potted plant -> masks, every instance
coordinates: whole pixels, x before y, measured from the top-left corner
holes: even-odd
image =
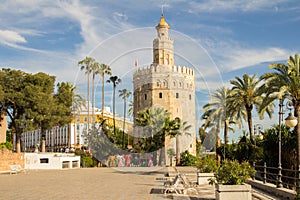
[[[218,167],[218,165],[215,158],[215,155],[208,155],[201,158],[198,158],[195,163],[198,170],[197,175],[197,184],[199,185],[204,184],[208,184],[210,179],[214,177],[214,173],[215,173]]]
[[[247,162],[240,163],[236,161],[225,160],[218,168],[215,173],[215,177],[210,180],[210,184],[215,184],[216,188],[216,200],[239,199],[248,200],[252,200],[251,189],[251,185],[245,184],[248,179],[254,175],[255,171],[253,167]]]

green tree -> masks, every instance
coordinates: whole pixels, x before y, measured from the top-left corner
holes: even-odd
[[[123,97],[122,98],[124,101],[124,112],[123,123],[123,127],[122,142],[122,147],[125,148],[124,136],[125,134],[125,128],[126,112],[126,102],[127,98],[129,98],[131,94],[131,92],[129,90],[125,89],[121,90],[119,90],[119,97]],[[129,141],[129,138],[128,139]]]
[[[262,103],[264,98],[268,98],[267,97],[262,95],[263,91],[259,87],[261,83],[260,79],[258,79],[256,74],[252,76],[247,75],[249,74],[244,74],[242,78],[237,77],[229,82],[233,85],[232,90],[232,97],[233,101],[231,101],[231,106],[235,108],[237,110],[245,110],[247,114],[246,117],[248,125],[248,127],[250,135],[250,140],[253,141],[254,137],[252,121],[252,111],[255,106],[257,110],[260,117],[262,119],[265,112],[267,113],[270,118],[273,112],[274,103],[270,102],[269,103],[264,105],[264,108],[260,107]]]
[[[89,113],[90,105],[90,80],[91,66],[95,63],[95,59],[90,57],[86,57],[86,58],[78,62],[78,65],[81,65],[81,70],[85,70],[87,75],[87,102],[88,100],[87,111],[88,115],[87,120],[87,132],[89,131],[90,119]]]
[[[265,81],[265,84],[262,86],[264,90],[266,95],[271,99],[270,101],[277,99],[283,100],[286,98],[290,99],[294,108],[294,114],[298,119],[298,123],[295,128],[295,132],[299,133],[300,131],[300,88],[300,59],[298,54],[295,54],[295,56],[290,56],[288,60],[287,59],[287,64],[278,63],[270,64],[270,68],[276,70],[273,72],[267,73],[261,76],[261,79]],[[300,137],[298,139],[298,144],[300,144]],[[300,149],[300,145],[299,145],[298,149]]]
[[[114,134],[116,134],[115,119],[115,92],[117,85],[121,83],[121,79],[117,76],[111,76],[109,80],[107,80],[108,83],[112,83],[113,85],[113,122],[114,130]]]

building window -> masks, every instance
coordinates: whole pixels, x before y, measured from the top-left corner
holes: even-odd
[[[145,100],[147,100],[147,94],[145,94],[144,97]]]
[[[179,98],[179,93],[176,93],[176,98]]]
[[[49,163],[49,159],[47,158],[40,158],[40,163],[45,164]]]
[[[159,98],[162,98],[162,92],[159,93]]]
[[[193,99],[192,98],[191,93],[189,96],[189,100]]]

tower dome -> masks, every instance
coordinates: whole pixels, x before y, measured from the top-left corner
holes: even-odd
[[[163,27],[165,27],[169,29],[170,28],[168,24],[165,20],[164,16],[162,13],[161,19],[157,26],[158,28]]]

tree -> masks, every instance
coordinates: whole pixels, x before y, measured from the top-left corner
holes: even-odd
[[[96,76],[99,72],[100,68],[100,64],[97,62],[95,62],[91,64],[92,80],[92,129],[94,129],[95,123],[94,108],[95,110],[95,80]]]
[[[252,111],[255,106],[257,110],[260,117],[263,118],[264,112],[265,114],[266,111],[270,118],[273,111],[274,104],[270,102],[270,103],[265,105],[263,109],[261,108],[260,107],[262,103],[264,98],[268,98],[267,97],[262,95],[263,91],[259,88],[261,82],[259,81],[262,79],[257,79],[257,74],[250,76],[248,74],[244,74],[242,79],[238,77],[234,78],[236,79],[229,81],[233,85],[232,90],[232,97],[233,101],[231,101],[231,106],[233,106],[236,110],[240,110],[245,109],[247,116],[246,114],[247,119],[248,127],[250,135],[250,140],[253,141],[254,137],[252,121]]]
[[[111,76],[112,75],[110,66],[109,66],[105,64],[101,64],[100,67],[99,71],[98,72],[102,78],[102,119],[104,115],[104,86],[105,74],[106,74]]]
[[[143,132],[146,133],[143,138],[139,138],[139,145],[144,152],[151,152],[155,151],[160,150],[159,157],[159,163],[162,164],[162,161],[165,160],[165,150],[166,142],[165,138],[169,136],[170,138],[174,138],[178,134],[180,133],[180,129],[181,121],[178,117],[173,120],[170,118],[170,114],[162,108],[149,108],[144,111],[137,112],[137,116],[135,119],[136,125],[139,126],[144,127]]]
[[[107,80],[108,83],[112,83],[113,85],[113,120],[114,130],[114,134],[116,134],[115,119],[115,94],[116,86],[121,83],[121,79],[117,76],[111,76],[109,80]]]
[[[81,70],[86,70],[87,78],[87,102],[88,100],[87,111],[88,115],[87,120],[87,133],[89,130],[90,118],[89,114],[90,104],[90,80],[91,66],[95,63],[95,59],[90,57],[86,57],[86,58],[78,62],[78,65],[81,65]]]
[[[125,128],[126,110],[126,99],[130,97],[131,93],[129,90],[125,89],[121,90],[119,90],[119,97],[123,97],[122,98],[124,101],[124,113],[123,124],[123,128],[122,143],[122,147],[125,148],[124,144],[125,144],[124,140]]]
[[[21,126],[23,116],[25,113],[25,104],[24,97],[25,99],[24,89],[26,85],[26,80],[29,75],[24,72],[20,70],[12,70],[8,68],[3,68],[0,72],[0,86],[1,84],[0,93],[0,103],[1,114],[6,114],[8,117],[10,122],[9,126],[12,130],[12,134],[16,133],[16,149],[17,153],[21,152],[21,135],[22,131]]]

